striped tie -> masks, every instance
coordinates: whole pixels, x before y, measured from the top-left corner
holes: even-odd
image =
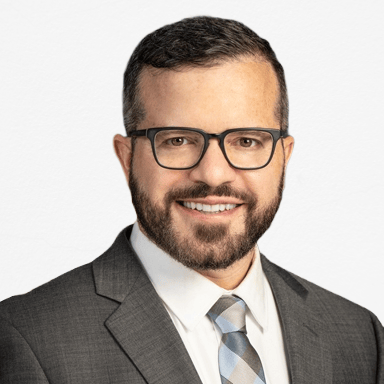
[[[246,304],[240,298],[233,296],[222,296],[214,305],[208,313],[208,315],[219,327],[222,333],[221,342],[219,352],[219,367],[222,384],[265,384],[266,382],[261,361],[257,353],[250,343],[246,335],[245,316]]]

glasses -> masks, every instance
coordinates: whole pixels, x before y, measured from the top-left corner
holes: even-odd
[[[157,163],[164,168],[176,170],[184,170],[193,168],[201,161],[209,145],[209,139],[214,138],[219,139],[219,145],[225,158],[232,167],[243,170],[253,170],[262,168],[268,165],[273,156],[277,141],[281,138],[289,136],[287,131],[284,132],[279,129],[259,128],[239,128],[226,130],[220,134],[209,134],[200,129],[192,128],[167,127],[163,128],[151,128],[142,130],[132,131],[128,133],[128,137],[139,137],[144,136],[148,138],[151,142],[153,154]]]

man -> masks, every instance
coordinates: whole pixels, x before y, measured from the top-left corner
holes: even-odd
[[[93,262],[68,273],[25,295],[6,300],[0,306],[0,383],[279,383],[384,383],[384,329],[373,314],[276,266],[259,253],[256,243],[270,225],[281,201],[286,168],[293,149],[293,139],[288,133],[288,104],[283,70],[268,43],[239,22],[207,17],[196,17],[166,26],[144,38],[131,57],[124,78],[124,115],[127,137],[117,135],[114,140],[115,148],[130,188],[138,222],[123,230],[109,250]]]

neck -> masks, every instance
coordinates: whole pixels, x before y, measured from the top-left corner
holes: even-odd
[[[236,262],[228,268],[219,270],[197,270],[198,274],[199,273],[219,286],[227,290],[232,290],[236,288],[243,280],[247,274],[251,266],[255,256],[255,252],[253,248],[247,255],[240,260]]]

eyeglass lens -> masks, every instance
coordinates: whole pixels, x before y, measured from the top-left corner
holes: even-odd
[[[156,155],[158,160],[163,166],[171,168],[188,168],[193,166],[199,161],[204,148],[204,136],[199,132],[184,130],[165,130],[158,132],[155,136],[154,143]],[[234,131],[227,134],[224,140],[224,146],[226,154],[231,164],[236,167],[243,168],[256,168],[264,166],[269,161],[273,146],[273,136],[268,132],[247,130],[245,131]]]

